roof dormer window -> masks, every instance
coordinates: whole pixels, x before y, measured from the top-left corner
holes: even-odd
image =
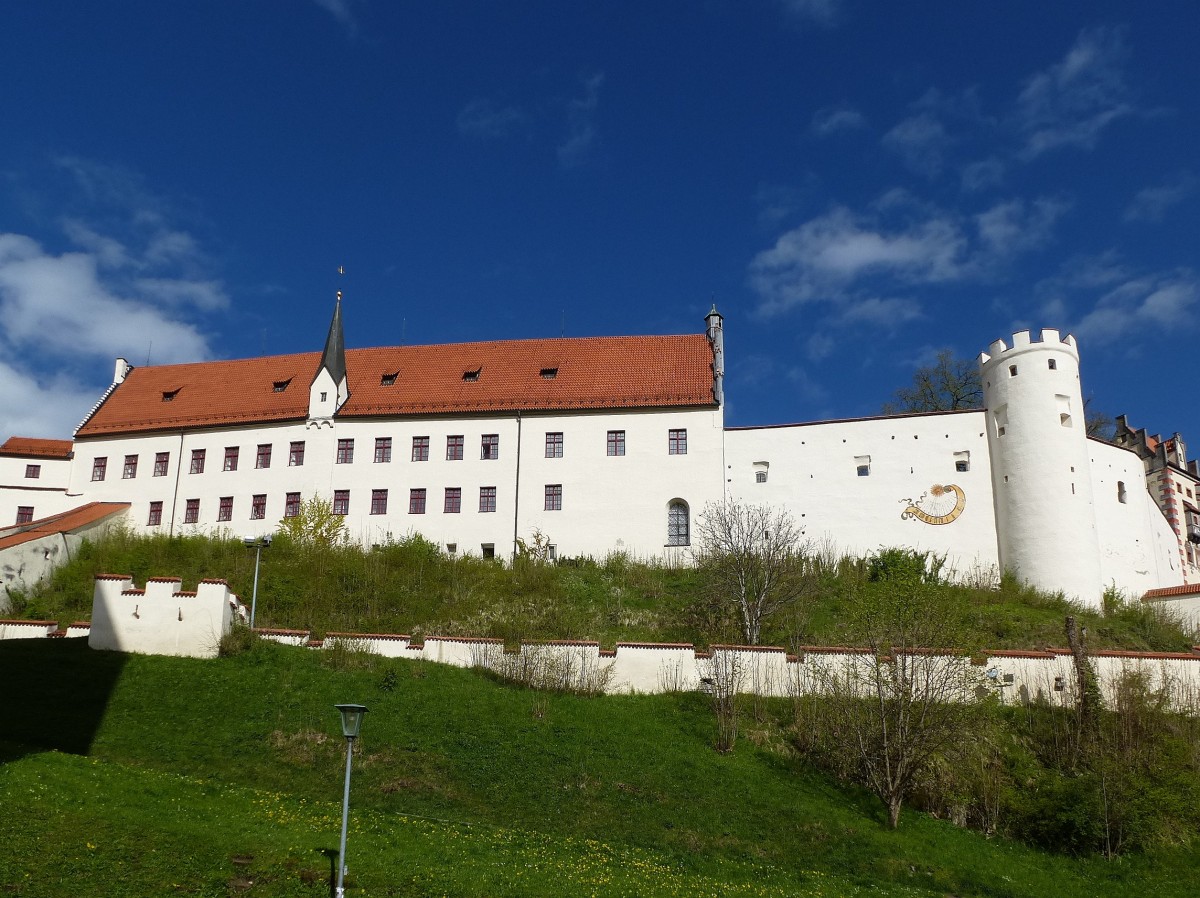
[[[462,377],[463,381],[472,382],[478,381],[481,375],[482,367],[477,368],[464,371]]]
[[[165,391],[162,392],[162,402],[170,402],[175,399],[181,388],[176,388],[175,390]]]
[[[540,376],[545,379],[552,379],[556,378],[558,371],[558,367],[551,367],[549,368],[544,368],[540,369]]]
[[[292,378],[288,378],[287,380],[277,381],[273,381],[273,392],[280,393],[285,392],[291,382]]]
[[[380,382],[381,386],[393,386],[395,383],[399,373],[400,372],[396,371],[395,372],[382,374]]]

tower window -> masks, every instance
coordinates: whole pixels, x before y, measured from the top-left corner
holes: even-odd
[[[959,473],[969,472],[970,468],[970,451],[954,452],[955,471]]]
[[[867,455],[855,457],[856,473],[860,477],[870,476],[871,457]]]
[[[1118,502],[1125,505],[1127,501],[1127,495],[1124,481],[1118,481],[1117,486],[1117,494]]]
[[[1009,366],[1009,375],[1014,377],[1018,375],[1018,370],[1016,365],[1011,365],[1013,366]]]
[[[1056,359],[1050,358],[1048,361],[1048,370],[1056,370],[1057,366]]]

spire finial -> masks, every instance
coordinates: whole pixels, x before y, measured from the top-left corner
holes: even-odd
[[[336,291],[337,300],[340,305],[343,295],[342,291],[340,289]],[[340,265],[338,267],[338,272],[339,276],[344,276],[345,272],[344,266]]]

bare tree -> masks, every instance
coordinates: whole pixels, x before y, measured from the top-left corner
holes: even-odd
[[[943,350],[938,353],[934,364],[918,368],[914,373],[911,385],[896,390],[891,401],[884,404],[882,410],[883,414],[896,414],[981,408],[983,404],[983,389],[979,369],[976,362],[955,357],[951,350]]]
[[[962,750],[972,737],[977,707],[974,694],[984,681],[967,657],[954,650],[953,641],[961,620],[945,588],[910,577],[867,585],[853,599],[849,634],[869,652],[848,658],[826,668],[821,689],[827,697],[818,712],[817,732],[811,740],[845,772],[871,789],[886,806],[889,826],[896,829],[903,804],[928,775],[939,756]]]
[[[810,571],[803,531],[786,510],[766,505],[750,505],[728,500],[706,505],[696,522],[697,559],[710,597],[719,607],[736,610],[744,640],[751,646],[759,643],[764,622],[781,609],[809,593]]]

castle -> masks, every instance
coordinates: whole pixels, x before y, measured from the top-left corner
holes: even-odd
[[[1115,444],[1086,437],[1076,340],[1051,329],[994,342],[980,358],[986,408],[759,427],[724,426],[724,319],[713,307],[701,333],[687,335],[543,339],[346,350],[339,297],[322,352],[139,368],[117,359],[113,381],[69,441],[11,438],[0,447],[0,523],[0,545],[79,506],[123,514],[129,526],[144,533],[228,533],[249,539],[268,534],[312,496],[328,498],[353,537],[370,546],[417,531],[448,552],[507,557],[536,530],[549,537],[551,556],[630,554],[687,560],[695,518],[708,503],[729,500],[786,507],[811,540],[857,554],[897,545],[943,554],[957,576],[991,578],[1004,569],[1041,588],[1097,604],[1108,586],[1132,595],[1198,581],[1200,478],[1178,435],[1166,442],[1120,423]]]

